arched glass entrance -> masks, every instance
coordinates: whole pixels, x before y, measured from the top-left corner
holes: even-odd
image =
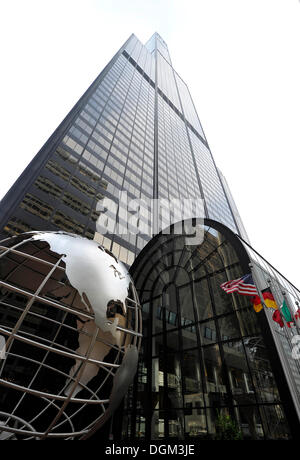
[[[197,246],[186,246],[185,235],[157,235],[144,249],[134,263],[131,270],[143,309],[144,339],[138,374],[134,386],[125,403],[125,413],[122,438],[165,439],[215,438],[218,434],[217,426],[221,416],[227,415],[237,423],[236,433],[246,439],[288,439],[290,435],[286,419],[260,327],[259,314],[255,313],[248,297],[235,294],[227,294],[219,287],[223,282],[240,277],[248,272],[249,257],[236,236],[224,226],[213,221],[205,220],[203,243]]]

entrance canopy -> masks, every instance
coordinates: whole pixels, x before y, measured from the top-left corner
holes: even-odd
[[[139,402],[130,426],[131,434],[150,439],[163,438],[216,437],[219,414],[228,414],[237,421],[244,438],[259,439],[286,439],[292,437],[286,409],[291,403],[290,390],[288,396],[283,390],[284,377],[274,365],[274,357],[278,357],[277,345],[269,326],[268,311],[255,312],[250,297],[235,293],[227,294],[219,286],[226,281],[237,279],[250,272],[249,264],[252,263],[258,287],[263,289],[263,284],[268,279],[280,286],[276,273],[268,270],[266,264],[262,266],[258,255],[228,228],[217,222],[205,219],[203,225],[203,239],[196,245],[187,244],[186,235],[174,234],[174,226],[170,230],[170,234],[160,234],[154,237],[140,253],[130,270],[142,304],[144,327],[144,343],[139,376],[134,399]]]

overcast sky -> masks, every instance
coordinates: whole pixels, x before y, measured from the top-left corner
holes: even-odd
[[[299,288],[299,246],[300,220],[299,204],[300,152],[299,120],[300,102],[300,0],[48,0],[8,0],[0,3],[1,73],[1,164],[0,196],[2,197],[90,84],[132,32],[144,43],[156,30],[168,44],[174,68],[188,85],[216,163],[226,177],[253,246]]]

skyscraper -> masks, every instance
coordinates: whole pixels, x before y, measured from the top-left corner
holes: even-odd
[[[222,182],[211,153],[187,86],[173,67],[167,45],[156,32],[144,46],[134,35],[129,38],[76,104],[29,165],[2,201],[0,225],[2,233],[12,235],[33,229],[61,229],[97,239],[125,263],[131,265],[136,255],[150,239],[149,235],[95,235],[96,223],[100,213],[97,205],[104,196],[118,201],[120,190],[126,191],[129,199],[139,198],[147,200],[154,198],[167,199],[204,198],[205,217],[217,219],[236,232],[238,227]]]
[[[174,69],[166,43],[156,32],[144,46],[134,34],[128,39],[72,109],[3,199],[1,205],[0,230],[3,237],[33,230],[62,230],[95,239],[129,267],[137,287],[143,310],[144,340],[138,373],[113,432],[120,438],[165,439],[215,436],[217,431],[217,415],[227,414],[236,419],[245,439],[288,439],[296,434],[300,418],[300,398],[299,363],[291,358],[292,337],[296,330],[281,329],[272,319],[272,312],[263,310],[256,314],[248,297],[224,293],[220,288],[221,283],[240,277],[252,270],[258,291],[270,286],[278,305],[285,299],[292,311],[300,297],[300,292],[252,248],[226,181],[216,166],[187,86]],[[192,247],[186,245],[183,235],[152,235],[132,231],[104,233],[101,204],[104,197],[119,203],[120,192],[126,192],[129,199],[162,200],[204,199],[203,243]],[[1,302],[0,319],[13,323],[4,326],[12,328],[16,316],[10,315],[5,300]],[[121,204],[117,216],[121,226],[127,225]],[[14,298],[20,312],[25,303]],[[150,218],[140,216],[146,225]],[[108,211],[106,216],[117,217]],[[40,326],[32,324],[33,331]]]

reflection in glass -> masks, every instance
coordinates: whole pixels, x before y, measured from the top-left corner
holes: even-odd
[[[207,436],[207,432],[206,413],[205,409],[200,407],[198,400],[192,403],[190,410],[185,410],[185,432],[187,437],[196,438],[198,439]]]
[[[192,348],[196,348],[197,344],[196,327],[198,327],[198,325],[193,324],[183,328],[181,332],[182,334],[182,349],[184,350]]]
[[[237,338],[241,336],[239,325],[236,314],[234,313],[222,317],[218,319],[218,323],[220,332],[221,340],[227,340]]]
[[[200,324],[201,341],[203,345],[207,345],[209,344],[216,343],[217,341],[217,337],[215,321],[211,320]]]
[[[226,267],[235,263],[238,263],[238,257],[236,253],[229,242],[225,241],[219,248],[218,251],[223,261],[224,266],[226,266]]]
[[[244,340],[245,347],[252,375],[254,387],[255,387],[259,401],[266,402],[278,402],[280,399],[275,379],[272,372],[270,362],[269,363],[268,351],[265,346],[261,336],[257,336]]]
[[[223,349],[230,385],[234,403],[239,405],[254,404],[256,403],[256,399],[249,368],[248,367],[244,349],[242,341],[233,341],[230,346],[223,345]]]
[[[266,439],[286,440],[290,438],[290,433],[289,429],[283,409],[281,405],[260,405],[259,408],[261,417],[264,423],[264,427],[266,432]]]
[[[181,287],[178,289],[179,297],[179,302],[180,306],[181,314],[182,317],[188,319],[192,322],[196,321],[195,320],[194,317],[192,290],[190,283],[189,285]]]
[[[237,311],[237,316],[241,330],[242,335],[244,336],[259,335],[260,333],[260,328],[255,315],[256,315],[252,305],[251,306],[238,312]],[[245,296],[241,296],[239,297],[243,297]]]
[[[211,300],[209,293],[208,287],[208,283],[206,279],[202,279],[202,280],[194,283],[195,298],[195,304],[198,316],[198,321],[204,320],[213,316]]]
[[[203,348],[204,371],[205,383],[204,395],[205,401],[206,406],[222,405],[226,404],[227,399],[227,390],[224,381],[222,369],[222,363],[218,344],[206,347]]]
[[[252,440],[258,440],[264,438],[264,434],[262,422],[258,409],[254,404],[249,406],[243,406],[235,407],[235,411],[236,419],[237,420],[242,433],[243,440],[251,439]]]
[[[165,377],[168,389],[168,392],[165,403],[169,408],[179,408],[183,406],[182,395],[182,379],[181,366],[179,354],[172,353],[174,354],[167,354],[165,358]]]
[[[173,283],[168,285],[167,289],[164,290],[163,295],[163,305],[162,305],[165,310],[165,320],[167,329],[171,329],[178,324],[178,319],[177,303],[176,294],[176,287]]]
[[[211,284],[216,312],[217,315],[227,313],[231,313],[233,310],[233,305],[232,301],[231,296],[224,292],[219,286],[227,280],[225,272],[221,272],[223,273],[216,274],[209,279]]]
[[[140,261],[135,275],[141,301],[145,305],[144,314],[148,326],[147,335],[151,334],[152,362],[151,391],[146,398],[152,409],[144,419],[152,439],[170,438],[189,439],[193,437],[208,439],[219,439],[217,421],[219,416],[228,415],[232,421],[237,423],[237,433],[245,439],[284,439],[289,436],[286,419],[280,403],[278,389],[271,368],[268,354],[261,337],[259,322],[248,297],[226,293],[219,287],[224,281],[241,277],[244,273],[232,245],[216,230],[210,228],[205,241],[197,249],[185,248],[182,237],[175,235],[173,245],[176,249],[172,256],[163,257],[164,252],[172,249],[169,235],[156,239],[151,247],[150,254],[146,254],[143,261],[145,269]],[[136,427],[138,434],[143,431],[144,416],[141,410]],[[147,313],[153,305],[152,322],[147,321]]]

